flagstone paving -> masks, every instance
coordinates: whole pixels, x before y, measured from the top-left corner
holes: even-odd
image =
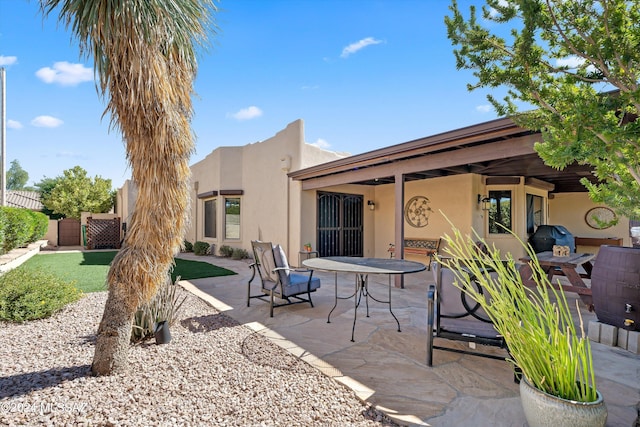
[[[404,289],[392,288],[392,308],[400,323],[402,332],[397,332],[397,326],[386,305],[369,301],[370,316],[366,318],[364,305],[359,308],[355,332],[355,342],[350,342],[354,308],[354,300],[340,300],[327,324],[327,316],[334,304],[334,273],[313,273],[322,280],[322,287],[312,295],[315,307],[305,304],[276,308],[273,319],[269,317],[268,303],[253,299],[249,308],[246,303],[247,280],[252,276],[248,262],[214,257],[197,257],[192,254],[181,254],[180,257],[205,261],[236,271],[238,275],[194,280],[182,283],[186,288],[208,300],[216,307],[240,322],[248,325],[340,382],[352,388],[360,398],[377,406],[400,423],[411,425],[457,426],[462,425],[522,426],[526,423],[520,402],[518,385],[513,382],[513,372],[508,362],[436,350],[433,367],[426,367],[426,285],[433,282],[432,273],[427,271],[406,276]],[[636,406],[640,401],[640,356],[619,348],[592,343],[599,390],[603,395],[609,411],[608,426],[632,426],[636,419]],[[370,275],[369,284],[372,295],[386,297],[388,290],[387,277]],[[341,296],[353,293],[354,275],[338,274],[338,291]],[[585,323],[597,319],[593,313],[581,310]],[[462,346],[465,344],[440,341],[446,345]],[[574,294],[567,294],[571,303],[578,297]],[[499,348],[487,348],[485,351],[500,352]]]

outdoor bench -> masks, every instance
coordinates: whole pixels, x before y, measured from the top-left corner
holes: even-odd
[[[403,242],[404,254],[416,255],[428,257],[427,269],[429,269],[434,255],[437,254],[440,246],[441,238],[405,238]],[[391,244],[390,245],[388,250],[392,259],[395,255],[395,245]]]

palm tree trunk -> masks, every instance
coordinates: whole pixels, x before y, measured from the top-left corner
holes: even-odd
[[[132,319],[138,307],[152,298],[166,277],[183,242],[189,208],[189,185],[190,177],[189,160],[194,144],[190,126],[193,69],[175,58],[164,56],[162,43],[138,46],[131,44],[135,47],[116,59],[112,58],[113,72],[120,77],[112,80],[110,108],[114,111],[124,135],[133,178],[138,190],[136,201],[123,247],[114,260],[108,274],[109,296],[99,329],[92,370],[97,376],[127,370],[127,353],[130,341]],[[134,81],[149,82],[137,88],[140,92],[132,100],[130,91],[117,86],[124,79],[134,75]]]
[[[97,375],[105,375],[111,373],[124,371],[127,367],[127,358],[133,319],[136,310],[136,306],[131,311],[131,305],[126,299],[126,295],[120,292],[110,292],[106,303],[105,308],[98,332],[99,339],[97,340],[92,367],[92,372]]]
[[[197,66],[194,45],[203,39],[208,29],[212,0],[149,0],[142,2],[103,0],[40,0],[45,15],[60,6],[60,19],[73,29],[80,41],[81,51],[92,53],[101,94],[108,94],[107,112],[111,114],[111,124],[122,131],[133,180],[138,188],[137,198],[123,247],[114,259],[107,278],[109,294],[99,328],[92,369],[94,374],[101,375],[126,370],[133,317],[138,307],[152,298],[173,264],[173,258],[182,245],[189,212],[189,160],[194,144],[190,121],[193,112],[191,98]]]

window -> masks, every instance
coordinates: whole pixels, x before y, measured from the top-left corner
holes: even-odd
[[[506,234],[510,232],[512,228],[512,195],[510,190],[503,190],[499,191],[489,191],[490,206],[488,218],[489,222],[489,233],[496,234]]]
[[[217,210],[216,207],[216,199],[212,199],[204,202],[204,236],[210,238],[217,238],[216,215]]]
[[[225,198],[225,239],[240,239],[240,198]]]
[[[527,194],[526,197],[527,225],[527,234],[533,234],[536,230],[543,222],[543,197],[531,194]]]

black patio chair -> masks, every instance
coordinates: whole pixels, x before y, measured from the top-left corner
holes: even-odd
[[[502,360],[508,358],[508,350],[505,340],[498,332],[482,307],[462,290],[453,285],[456,277],[453,271],[436,261],[431,264],[436,284],[429,286],[428,293],[427,316],[427,326],[432,332],[427,331],[427,365],[432,366],[434,349],[449,351]],[[471,349],[467,350],[453,347],[434,345],[434,338],[440,338],[469,343]],[[504,356],[472,350],[476,347],[472,344],[494,346],[505,350]],[[467,286],[475,286],[478,291],[483,293],[479,283],[471,277]],[[519,382],[520,374],[517,369],[514,373],[514,381]],[[497,277],[497,273],[490,273],[491,277]]]
[[[283,248],[279,245],[274,245],[270,242],[252,241],[252,248],[255,262],[250,265],[253,273],[248,283],[247,294],[247,306],[250,307],[250,300],[256,298],[270,303],[270,317],[273,317],[273,308],[282,306],[300,303],[309,303],[313,308],[313,304],[310,294],[320,288],[320,280],[313,277],[313,270],[290,268]],[[260,294],[251,295],[251,287],[253,279],[259,279]],[[274,302],[276,297],[286,302],[278,303]]]

